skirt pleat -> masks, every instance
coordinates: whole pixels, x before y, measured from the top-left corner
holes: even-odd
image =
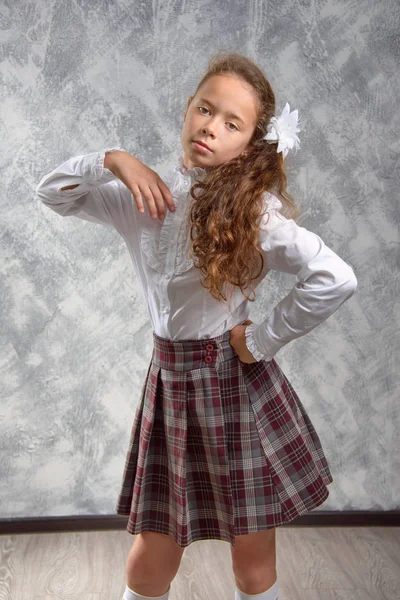
[[[235,536],[269,529],[289,522],[321,505],[329,495],[328,486],[333,480],[319,437],[297,394],[275,360],[243,364],[229,342],[228,332],[211,339],[173,341],[153,334],[154,344],[152,356],[133,423],[116,510],[117,514],[128,516],[127,532],[136,535],[146,530],[171,535],[180,547],[185,547],[197,540],[216,539],[227,541],[235,546]]]

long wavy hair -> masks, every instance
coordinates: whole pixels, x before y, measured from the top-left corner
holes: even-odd
[[[200,81],[193,97],[210,77],[221,74],[229,74],[250,84],[254,91],[258,112],[254,133],[246,149],[238,156],[222,164],[210,168],[204,178],[193,185],[190,191],[192,199],[189,213],[190,221],[190,251],[195,265],[203,273],[202,285],[219,301],[227,301],[225,291],[231,286],[237,286],[249,301],[255,301],[255,288],[250,283],[259,277],[264,268],[264,258],[259,245],[259,227],[264,205],[263,193],[267,191],[274,193],[281,201],[288,218],[298,219],[299,213],[292,197],[286,190],[287,182],[282,153],[277,154],[277,145],[267,143],[264,139],[270,118],[275,115],[275,97],[271,85],[263,72],[253,61],[242,55],[230,52],[215,54],[208,63],[208,69]],[[250,288],[253,298],[245,293]]]

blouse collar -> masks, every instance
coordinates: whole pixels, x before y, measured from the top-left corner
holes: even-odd
[[[178,158],[178,163],[176,169],[183,175],[188,175],[192,177],[199,178],[205,177],[210,168],[197,167],[187,168],[184,166],[183,155],[182,153]]]

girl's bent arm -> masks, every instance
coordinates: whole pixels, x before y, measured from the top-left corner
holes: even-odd
[[[114,150],[123,150],[119,148],[110,148],[104,150],[70,158],[46,175],[42,177],[36,189],[37,196],[43,203],[55,212],[62,216],[74,216],[92,222],[115,228],[121,234],[131,231],[136,225],[136,213],[137,209],[130,191],[104,164],[106,154]]]
[[[282,205],[279,199],[272,194],[266,194],[267,202],[267,211],[261,222],[260,233],[260,244],[268,269],[276,270],[297,275],[298,281],[289,293],[275,306],[267,319],[260,324],[252,324],[246,327],[246,345],[256,360],[271,360],[278,351],[291,340],[303,336],[328,318],[356,291],[358,283],[352,268],[328,247],[318,235],[298,225],[294,220],[285,218],[279,211]]]

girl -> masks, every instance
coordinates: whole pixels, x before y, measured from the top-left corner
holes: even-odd
[[[321,324],[354,294],[358,284],[353,270],[314,233],[296,224],[297,210],[286,190],[284,159],[290,148],[299,148],[297,113],[286,106],[279,118],[275,117],[275,96],[264,73],[252,60],[232,52],[212,57],[208,69],[187,104],[181,138],[183,150],[164,178],[122,149],[111,148],[71,158],[41,179],[36,191],[43,203],[62,216],[73,216],[116,228],[128,247],[153,327],[153,352],[133,424],[116,512],[129,517],[126,531],[137,536],[127,559],[124,600],[167,599],[185,547],[197,540],[218,539],[230,542],[237,600],[276,600],[278,596],[275,539],[275,529],[322,504],[329,495],[327,487],[333,480],[319,437],[297,394],[273,357],[283,346]],[[271,269],[297,275],[298,282],[260,325],[248,320],[253,291]],[[280,210],[290,208],[288,218]]]

